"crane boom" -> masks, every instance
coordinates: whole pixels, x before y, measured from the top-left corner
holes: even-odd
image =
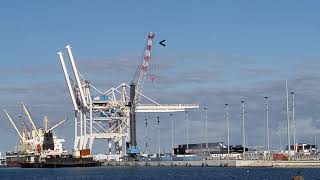
[[[148,35],[147,39],[147,43],[142,58],[142,64],[139,65],[137,69],[133,79],[130,85],[130,99],[129,103],[130,107],[130,137],[130,145],[129,154],[133,155],[134,156],[140,152],[140,149],[135,146],[137,146],[136,137],[136,106],[140,100],[141,95],[142,93],[144,80],[147,73],[148,69],[151,59],[151,53],[152,45],[154,37],[154,33],[150,32]]]
[[[59,55],[60,62],[64,73],[65,79],[67,84],[71,99],[72,99],[72,102],[75,110],[78,110],[78,106],[76,102],[76,96],[74,95],[74,91],[70,81],[70,79],[67,68],[66,67],[62,52],[58,52],[57,54]]]
[[[71,47],[72,46],[68,45],[64,47],[67,49],[69,59],[71,63],[74,74],[77,84],[80,94],[82,102],[82,104],[84,107],[88,107],[85,97],[83,88],[80,80],[79,73],[79,72],[75,63],[75,62],[72,52]]]
[[[62,124],[67,120],[65,119],[61,121],[49,129],[49,131],[51,131],[56,128]]]
[[[23,131],[25,134],[26,135],[28,136],[29,132],[30,132],[22,117],[23,116],[19,115],[19,120],[21,124]]]
[[[140,100],[141,95],[143,90],[143,86],[146,74],[147,74],[148,70],[151,60],[151,53],[153,42],[154,36],[155,36],[153,32],[150,32],[147,37],[147,42],[146,46],[144,50],[144,53],[142,57],[142,64],[139,65],[135,74],[134,78],[131,83],[131,84],[135,84],[136,88],[135,102],[138,103]]]
[[[35,125],[28,110],[27,109],[24,103],[22,103],[22,106],[23,110],[25,113],[30,123],[32,128],[35,132],[38,137],[39,135],[39,134],[38,130]]]
[[[17,133],[22,141],[24,141],[24,139],[20,132],[19,131],[17,127],[13,121],[11,117],[7,111],[6,110],[5,108],[4,111],[6,115],[10,121]]]

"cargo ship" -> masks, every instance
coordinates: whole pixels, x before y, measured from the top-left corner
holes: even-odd
[[[80,151],[80,157],[74,157],[71,155],[67,155],[64,153],[55,153],[50,150],[55,148],[54,139],[52,134],[49,130],[47,133],[44,133],[44,139],[42,147],[42,153],[35,155],[27,156],[26,161],[22,161],[18,164],[23,168],[49,168],[70,167],[86,167],[101,166],[101,163],[98,161],[94,161],[93,157],[90,156],[90,151],[89,149],[85,149]]]
[[[78,158],[68,154],[63,145],[66,140],[58,138],[53,134],[53,130],[59,126],[67,120],[65,119],[50,128],[49,127],[49,121],[46,116],[43,121],[45,127],[41,128],[37,128],[26,106],[22,102],[22,109],[30,123],[28,127],[20,115],[19,119],[22,126],[22,131],[19,130],[9,113],[5,109],[4,111],[18,135],[19,137],[19,144],[14,148],[14,152],[7,152],[6,155],[7,167],[14,167],[19,166],[23,168],[35,168],[66,167],[79,167],[98,166],[101,164],[97,161],[95,161],[91,155],[90,149],[81,150]]]
[[[6,159],[5,165],[8,167],[20,167],[20,162],[24,162],[28,159],[27,158],[25,154],[23,154],[15,152],[6,152],[5,161]]]

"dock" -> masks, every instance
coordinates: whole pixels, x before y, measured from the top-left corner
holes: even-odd
[[[274,161],[252,160],[230,160],[229,162],[224,160],[205,160],[201,161],[134,161],[112,162],[106,162],[102,164],[105,166],[169,166],[192,167],[270,167],[287,168],[316,167],[320,167],[320,161]]]

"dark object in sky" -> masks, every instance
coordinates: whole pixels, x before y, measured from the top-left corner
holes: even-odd
[[[167,40],[163,40],[159,42],[159,44],[165,47],[166,45],[163,43]]]

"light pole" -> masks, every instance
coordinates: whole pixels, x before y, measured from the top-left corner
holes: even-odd
[[[292,115],[293,131],[293,138],[294,150],[294,154],[296,151],[296,131],[295,116],[295,92],[293,91],[291,92],[292,98]]]
[[[315,125],[314,132],[314,142],[316,148],[317,140],[317,127]]]
[[[171,137],[171,143],[172,151],[172,155],[174,155],[174,146],[173,139],[174,141],[173,137],[174,133],[174,128],[173,130],[174,127],[172,115],[173,115],[171,112],[170,116],[171,120],[172,124],[171,122],[172,127],[172,131],[171,134],[172,132]]]
[[[146,148],[145,153],[148,154],[148,136],[147,125],[148,127],[147,117],[145,120],[145,125],[146,129],[145,132],[145,136],[146,140],[145,138],[146,143],[145,141]]]
[[[158,130],[158,149],[159,159],[161,157],[161,153],[160,140],[160,118],[161,117],[157,116]]]
[[[313,121],[314,131],[314,143],[316,153],[317,151],[317,143],[318,145],[317,141],[317,137],[319,124],[319,121]]]
[[[288,89],[287,80],[285,81],[286,89],[286,102],[287,108],[286,106],[287,112],[287,130],[288,146],[288,158],[289,162],[291,158],[290,155],[291,157],[290,153],[291,149],[290,136],[290,126],[289,111],[289,104]]]
[[[264,96],[266,103],[265,101],[266,107],[266,122],[267,138],[267,145],[268,155],[268,159],[270,156],[270,146],[269,131],[269,103],[267,95],[265,98]]]
[[[208,123],[207,108],[207,107],[204,108],[205,112],[205,134],[206,132],[205,137],[206,149],[208,152],[208,135],[207,137],[208,134],[208,130],[207,132],[208,128],[207,130]]]
[[[281,153],[282,151],[282,139],[281,141],[282,135],[282,129],[280,124],[278,128],[278,134],[279,132],[278,136],[279,134],[279,149]]]
[[[227,128],[227,144],[228,158],[228,162],[230,158],[230,140],[229,125],[229,105],[227,104],[225,104],[226,108],[226,114]]]
[[[245,125],[244,118],[245,114],[244,105],[244,101],[243,100],[241,101],[242,107],[242,129],[243,143],[243,160],[245,157]]]
[[[187,149],[189,149],[189,118],[188,111],[185,111],[186,113],[187,127]]]

